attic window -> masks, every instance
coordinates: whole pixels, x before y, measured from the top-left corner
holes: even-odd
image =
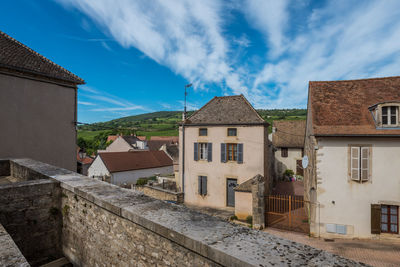
[[[386,106],[382,107],[382,125],[385,126],[397,126],[398,124],[398,107],[396,106]]]

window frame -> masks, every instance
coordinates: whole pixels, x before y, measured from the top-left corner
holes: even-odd
[[[198,185],[199,190],[198,194],[203,197],[207,195],[208,187],[207,189],[208,185],[208,177],[203,175],[199,175],[198,177],[199,177],[198,181],[200,182],[200,185]],[[206,189],[204,193],[203,191],[203,183],[205,179],[206,181]]]
[[[283,158],[287,158],[288,156],[289,149],[286,147],[281,147],[281,157]]]
[[[208,136],[208,128],[199,128],[199,130],[198,135],[201,136]],[[204,131],[205,129],[205,134],[202,134],[202,129]]]
[[[380,118],[382,127],[395,127],[399,126],[399,106],[391,104],[386,104],[388,105],[382,105],[380,108],[381,114]],[[392,118],[392,116],[396,117],[395,118],[395,123],[393,124],[391,120]],[[395,114],[393,115],[392,112],[392,108],[396,109],[395,110]],[[384,116],[386,117],[387,123],[384,123]],[[386,109],[387,114],[386,112],[385,116],[383,110]]]
[[[348,144],[348,180],[360,183],[371,182],[372,180],[372,145],[368,144]],[[353,149],[357,149],[357,157],[353,157]],[[357,169],[357,180],[353,176],[353,171]],[[354,161],[352,160],[357,160],[357,166],[355,169],[353,166]],[[364,157],[364,151],[367,151],[367,157]],[[366,171],[367,172],[366,177],[362,174]],[[366,169],[364,164],[367,165]]]
[[[236,137],[237,135],[237,128],[227,128],[227,136],[230,137]],[[234,130],[235,132],[235,134],[234,135],[230,135],[230,130]]]
[[[229,162],[229,161],[233,162],[237,162],[238,160],[238,144],[236,143],[226,143],[226,161]],[[232,154],[230,158],[230,148],[232,148],[231,150]]]
[[[399,207],[395,205],[388,205],[382,204],[381,207],[381,219],[380,217],[381,225],[381,233],[398,234],[399,232]],[[391,231],[391,227],[392,225],[396,225],[397,231]],[[396,208],[396,214],[393,215],[391,212],[393,206],[394,207]],[[386,231],[382,229],[382,224],[386,224],[387,225],[387,229]],[[392,216],[395,216],[397,221],[392,223]],[[387,221],[386,222],[382,222],[383,215],[384,216],[385,216]],[[387,213],[384,213],[383,210],[384,207],[386,207]]]
[[[208,143],[206,142],[199,142],[198,145],[198,158],[199,160],[203,160],[207,161],[208,159]]]

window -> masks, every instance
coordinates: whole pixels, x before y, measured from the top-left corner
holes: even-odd
[[[207,176],[198,176],[198,191],[199,195],[205,196],[206,194],[207,196]]]
[[[239,144],[230,143],[226,144],[225,143],[221,143],[221,162],[234,161],[235,161],[238,163],[243,163],[243,144],[239,143]]]
[[[381,205],[381,232],[389,233],[393,233],[397,234],[398,232],[398,206],[388,205]]]
[[[386,106],[382,107],[382,125],[387,126],[394,126],[398,124],[398,107],[394,106]]]
[[[207,136],[208,134],[208,129],[206,128],[200,128],[199,131],[199,136]]]
[[[207,143],[199,143],[199,159],[202,160],[206,160],[208,159],[207,154],[208,150],[207,149]]]
[[[210,162],[212,161],[212,143],[194,143],[194,159],[195,161],[202,160],[206,160]]]
[[[350,174],[351,180],[362,182],[368,181],[369,180],[370,170],[370,147],[360,146],[351,146],[350,149]]]
[[[281,157],[288,157],[288,148],[286,148],[282,147],[281,150]]]
[[[228,136],[237,136],[237,128],[228,128]]]

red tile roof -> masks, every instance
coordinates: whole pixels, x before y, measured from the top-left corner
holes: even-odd
[[[272,135],[272,142],[275,147],[301,148],[305,147],[304,146],[305,133],[306,121],[304,120],[294,120],[292,121],[273,121],[273,126],[275,130]]]
[[[109,152],[99,153],[98,155],[102,160],[110,172],[117,172],[144,169],[172,166],[173,162],[171,158],[163,151],[131,151],[127,152]]]
[[[179,137],[177,136],[152,136],[151,135],[150,140],[155,141],[169,141],[175,143],[179,142]]]
[[[1,31],[0,32],[0,67],[5,69],[44,77],[68,82],[74,84],[85,84],[84,80],[67,70],[51,61],[45,57],[23,44]]]
[[[111,141],[115,141],[118,137],[118,135],[109,135],[107,138],[107,142]]]
[[[383,102],[400,101],[400,76],[395,77],[390,77],[354,80],[332,81],[311,81],[309,84],[309,100],[308,107],[311,111],[313,132],[315,136],[334,135],[400,135],[400,129],[376,129],[372,115],[368,108],[378,103]]]

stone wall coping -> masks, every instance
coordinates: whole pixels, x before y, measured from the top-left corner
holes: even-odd
[[[157,200],[147,196],[140,192],[123,188],[87,177],[73,172],[29,159],[14,159],[13,163],[41,174],[59,182],[61,187],[105,209],[114,214],[141,226],[206,258],[218,264],[225,266],[243,266],[296,265],[301,266],[305,265],[314,266],[361,266],[360,264],[314,248],[277,237],[267,233],[254,230],[225,221],[219,218],[196,212],[186,207]]]
[[[39,185],[44,184],[52,184],[54,183],[59,184],[59,182],[55,180],[44,179],[40,179],[38,180],[30,180],[12,183],[0,185],[0,190],[7,189],[22,187]]]
[[[0,223],[0,266],[15,266],[26,267],[30,266],[29,264],[11,237]]]
[[[169,194],[178,195],[176,196],[181,195],[184,193],[180,192],[176,192],[161,188],[149,185],[143,185],[143,187],[145,187],[159,191],[164,192]]]

